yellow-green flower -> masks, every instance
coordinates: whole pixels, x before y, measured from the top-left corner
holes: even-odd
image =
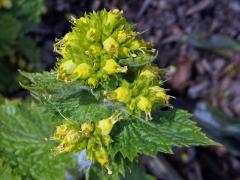
[[[107,74],[111,75],[119,72],[126,73],[127,69],[127,66],[123,67],[122,67],[112,59],[108,59],[103,67],[103,69]]]
[[[151,97],[152,95],[153,99],[161,103],[165,103],[168,104],[168,103],[170,96],[166,94],[166,90],[163,88],[158,86],[154,86],[149,88],[151,92]]]
[[[113,95],[116,100],[120,102],[128,103],[130,101],[131,97],[131,91],[128,87],[124,86],[122,86],[120,87],[115,90],[114,89]]]
[[[146,116],[145,118],[146,120],[150,120],[152,119],[151,115],[151,111],[152,105],[150,101],[145,97],[141,96],[139,99],[138,104],[137,102],[137,106],[139,109],[140,110],[144,112],[145,112]]]
[[[89,78],[88,78],[87,82],[90,87],[94,89],[95,88],[99,85],[99,79],[96,77],[91,77]]]
[[[139,50],[141,47],[141,42],[139,40],[135,40],[131,42],[133,43],[130,44],[130,49],[134,51],[135,50]]]
[[[92,123],[83,123],[81,126],[81,131],[85,134],[83,135],[89,136],[90,134],[94,129],[94,127]]]
[[[103,15],[103,22],[104,32],[106,35],[110,35],[108,34],[112,33],[113,29],[117,28],[115,27],[117,26],[121,23],[123,18],[122,15],[123,12],[116,9],[114,10],[108,12],[107,13],[104,9],[102,13]]]
[[[117,35],[117,40],[121,45],[121,43],[125,43],[129,38],[129,35],[124,31],[119,31]]]
[[[121,119],[121,112],[117,111],[113,115],[108,118],[100,120],[96,122],[87,122],[83,123],[79,126],[78,124],[73,124],[65,123],[57,127],[52,140],[60,141],[60,144],[52,150],[52,154],[55,155],[66,152],[79,152],[86,148],[87,154],[87,159],[95,160],[108,169],[109,173],[111,172],[109,165],[109,160],[108,149],[111,143],[112,143],[112,139],[109,135],[115,123]]]
[[[152,66],[147,66],[145,67],[144,67],[142,71],[141,71],[139,76],[141,77],[139,78],[144,77],[150,79],[159,78],[159,76],[160,76],[162,72],[158,67]]]
[[[89,49],[86,53],[87,54],[92,55],[96,55],[100,54],[100,53],[102,50],[102,48],[100,44],[95,44],[97,43],[93,44],[92,44]]]
[[[67,74],[71,74],[74,70],[76,66],[75,62],[74,64],[72,60],[67,60],[69,61],[62,62],[59,67],[60,72],[63,72]]]
[[[90,78],[90,76],[92,72],[93,71],[91,66],[90,65],[86,63],[82,63],[82,64],[77,65],[73,72],[73,74],[74,74],[76,78],[83,79],[87,79],[89,76]]]
[[[80,136],[79,132],[75,130],[69,130],[67,134],[66,133],[65,137],[62,142],[65,144],[73,144],[77,142],[78,142],[78,140]]]
[[[149,78],[155,78],[156,76],[152,71],[148,70],[145,70],[141,72],[140,75],[141,76],[143,76]]]
[[[101,129],[101,133],[104,135],[108,135],[111,131],[113,126],[113,121],[109,118],[110,119],[106,119],[99,121],[98,125],[98,129],[99,127]]]
[[[141,55],[142,60],[145,53],[149,57],[153,56],[149,50],[149,43],[147,43],[139,37],[139,33],[133,31],[134,27],[133,25],[129,24],[123,16],[123,12],[118,10],[110,10],[112,11],[101,10],[103,11],[86,14],[82,17],[78,19],[74,19],[72,31],[68,33],[61,39],[57,41],[53,49],[62,56],[57,67],[58,79],[69,81],[73,81],[78,79],[83,80],[93,89],[99,86],[104,86],[108,85],[110,80],[109,76],[115,75],[115,76],[119,83],[124,79],[121,75],[121,73],[126,73],[129,68],[127,65],[123,67],[120,65],[121,59],[128,59],[131,61]]]
[[[115,113],[110,117],[106,119],[104,119],[98,122],[98,127],[101,131],[102,136],[103,135],[107,135],[110,134],[110,133],[112,129],[114,124],[121,119],[121,113],[117,112]]]
[[[115,39],[111,37],[107,38],[103,43],[103,46],[106,51],[110,54],[117,56],[118,54],[119,49],[119,45]]]
[[[131,56],[130,49],[126,47],[120,47],[119,50],[119,57],[122,58],[126,58]]]
[[[150,101],[145,97],[141,96],[139,99],[138,104],[137,102],[137,107],[142,111],[146,112],[150,112],[152,107],[152,105]]]
[[[95,28],[91,28],[87,31],[86,38],[91,42],[93,42],[98,40],[97,37],[97,30]]]
[[[108,153],[107,152],[105,148],[102,147],[100,148],[96,151],[95,151],[94,155],[97,161],[102,165],[106,165],[109,161]]]
[[[64,124],[57,126],[57,127],[53,137],[51,138],[54,140],[61,140],[65,137],[69,130],[70,126],[69,124]]]

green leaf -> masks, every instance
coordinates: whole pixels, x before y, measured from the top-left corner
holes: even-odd
[[[139,67],[152,63],[156,58],[158,54],[156,53],[155,55],[143,54],[144,53],[140,54],[135,58],[131,58],[121,59],[119,60],[119,64],[123,66],[135,67]]]
[[[102,179],[111,180],[140,180],[138,179],[145,180],[154,180],[155,178],[147,174],[146,173],[144,168],[139,164],[141,162],[135,162],[130,166],[127,168],[126,169],[126,175],[125,172],[125,168],[123,159],[119,159],[119,161],[115,161],[112,166],[113,174],[110,175],[106,174],[106,170],[98,164],[97,163],[93,163],[88,170],[86,174],[86,179],[89,180],[104,180]],[[122,173],[120,177],[118,173]]]
[[[134,163],[132,168],[130,169],[132,170],[127,170],[126,176],[121,178],[121,180],[141,180],[139,179],[144,180],[153,180],[157,178],[154,178],[154,177],[147,174],[143,166],[142,166],[138,163]]]
[[[154,119],[150,122],[142,119],[136,118],[132,119],[121,124],[119,122],[119,126],[122,126],[122,130],[113,137],[114,142],[113,147],[111,152],[113,157],[119,152],[123,155],[124,158],[127,158],[132,161],[139,154],[144,154],[154,156],[159,152],[172,153],[172,147],[175,146],[180,147],[187,146],[210,145],[218,145],[215,142],[207,138],[200,130],[196,125],[196,123],[190,120],[191,115],[187,112],[182,110],[178,110],[175,112],[171,111],[163,113],[158,114],[159,119]]]
[[[14,176],[18,176],[22,179],[39,179],[41,176],[41,179],[54,179],[58,180],[60,179],[64,179],[64,174],[67,167],[71,167],[74,163],[73,158],[67,155],[61,155],[57,157],[53,157],[50,153],[50,150],[52,146],[49,140],[58,122],[55,120],[41,108],[33,104],[28,103],[24,103],[20,101],[13,101],[11,102],[7,102],[0,106],[0,153],[1,157],[4,167],[7,166],[12,169],[11,172]],[[7,172],[11,173],[9,170]]]
[[[31,91],[32,94],[36,97],[48,99],[54,102],[55,101],[65,100],[69,98],[76,97],[84,91],[88,91],[89,93],[93,95],[97,98],[99,98],[99,94],[95,93],[87,86],[86,85],[84,81],[80,81],[66,82],[62,80],[58,80],[56,72],[52,71],[51,72],[35,73],[29,73],[21,71],[20,70],[20,74],[26,78],[26,80],[21,82],[20,84],[25,88]]]
[[[21,177],[16,175],[14,175],[13,171],[7,164],[3,164],[3,162],[1,158],[0,160],[0,179],[3,180],[7,179],[16,180],[21,180]]]
[[[120,178],[119,173],[125,176],[125,165],[126,163],[122,157],[118,156],[115,160],[111,162],[112,174],[107,174],[107,172],[106,168],[101,166],[99,163],[93,162],[86,173],[86,180],[120,180]]]
[[[37,73],[32,73],[20,72],[23,76],[27,78],[27,81],[20,83],[23,87],[31,91],[32,95],[43,103],[44,103],[48,110],[56,111],[61,114],[65,117],[71,120],[81,122],[93,121],[97,121],[106,118],[110,116],[112,111],[113,111],[113,107],[107,104],[100,102],[98,99],[99,94],[96,94],[99,92],[94,92],[88,87],[87,87],[83,81],[77,81],[65,83],[65,82],[61,80],[57,80],[55,72],[44,72],[43,74]]]

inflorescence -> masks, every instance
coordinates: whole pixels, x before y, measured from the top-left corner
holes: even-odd
[[[62,56],[58,61],[56,68],[57,74],[57,78],[69,82],[80,80],[85,82],[93,91],[101,86],[104,90],[103,96],[105,100],[124,104],[130,115],[135,115],[140,116],[145,113],[145,120],[151,120],[151,110],[157,105],[169,106],[169,100],[170,96],[166,94],[166,90],[162,87],[163,81],[159,78],[164,75],[164,71],[155,66],[149,61],[146,65],[134,67],[133,70],[136,72],[133,80],[126,79],[127,75],[132,67],[127,64],[121,65],[121,59],[131,63],[138,59],[146,60],[147,57],[155,57],[157,51],[152,48],[151,44],[145,41],[140,37],[140,33],[133,31],[134,26],[128,23],[123,16],[123,12],[118,10],[110,10],[112,11],[101,10],[103,11],[86,14],[82,18],[72,20],[73,27],[71,32],[67,33],[64,37],[56,42],[54,50]],[[112,127],[120,119],[122,113],[118,112],[108,118],[97,122],[84,123],[80,125],[74,124],[67,122],[57,127],[53,139],[61,142],[59,146],[53,149],[53,154],[58,154],[64,152],[77,152],[86,149],[88,158],[92,160],[96,160],[102,165],[106,166],[110,174],[109,165],[109,157],[107,152],[112,140],[110,134]],[[107,88],[110,82],[111,78],[115,78],[118,84],[114,89]]]

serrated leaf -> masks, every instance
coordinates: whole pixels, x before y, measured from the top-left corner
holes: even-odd
[[[113,145],[112,154],[113,156],[119,152],[123,155],[124,158],[127,158],[132,161],[139,154],[144,154],[154,156],[159,152],[172,153],[172,147],[175,146],[179,147],[186,146],[211,145],[218,145],[215,142],[207,138],[200,130],[196,125],[196,123],[190,120],[191,115],[187,112],[182,110],[178,110],[175,112],[171,111],[167,112],[167,115],[163,116],[159,114],[160,119],[155,119],[150,122],[137,118],[127,121],[120,126],[123,126],[123,130],[113,138],[115,143]]]
[[[109,180],[140,180],[138,179],[145,180],[154,180],[155,178],[147,174],[146,173],[144,169],[139,163],[140,162],[135,162],[132,164],[127,168],[124,166],[126,166],[126,162],[124,162],[123,158],[118,158],[118,160],[112,163],[112,168],[113,174],[109,175],[110,174],[106,174],[106,170],[98,164],[94,163],[91,166],[88,170],[86,176],[86,180],[104,180],[102,179]],[[126,174],[125,172],[125,168],[126,168]],[[119,176],[119,174],[120,172],[121,176]]]
[[[53,103],[45,104],[46,107],[49,107],[49,110],[54,110],[60,113],[65,117],[70,120],[80,122],[78,123],[91,122],[95,122],[105,118],[109,117],[113,111],[113,108],[107,105],[99,103],[96,101],[92,101],[92,102],[89,100],[93,97],[87,93],[85,95],[83,92],[83,96],[82,96],[78,98],[73,98],[66,100],[68,101],[61,102],[57,102]],[[63,119],[63,117],[60,118]]]
[[[21,85],[25,88],[30,90],[34,97],[41,101],[49,110],[56,111],[61,114],[65,117],[74,121],[82,122],[93,121],[97,121],[110,116],[113,109],[114,108],[98,101],[98,96],[99,96],[98,92],[94,92],[88,87],[87,87],[83,81],[70,82],[66,84],[63,80],[57,80],[55,72],[44,72],[43,74],[37,73],[32,73],[20,72],[24,77],[28,78],[28,82],[22,82]]]
[[[48,114],[41,108],[29,103],[25,103],[18,101],[14,101],[12,102],[7,102],[0,106],[0,153],[3,164],[7,164],[12,170],[13,175],[19,176],[23,179],[39,179],[40,176],[42,180],[43,179],[64,179],[64,175],[66,167],[71,166],[73,162],[73,158],[67,155],[63,155],[56,157],[54,157],[50,154],[51,144],[48,139],[52,134],[56,127],[57,121],[52,119],[52,117]]]
[[[152,176],[148,175],[143,167],[144,166],[142,166],[138,163],[134,163],[132,168],[130,169],[132,170],[127,170],[126,176],[121,178],[121,180],[141,180],[139,179],[144,180],[152,180],[157,179]]]
[[[125,163],[123,158],[119,156],[116,159],[115,157],[115,161],[112,161],[111,164],[112,174],[107,174],[107,172],[106,168],[102,166],[98,163],[92,163],[92,164],[89,168],[86,174],[86,180],[120,180],[120,178],[119,174],[123,174],[121,175],[125,176]]]
[[[51,72],[35,73],[29,73],[21,71],[20,70],[20,74],[26,78],[26,81],[21,82],[21,85],[25,88],[31,91],[35,96],[47,98],[51,99],[51,101],[58,101],[66,99],[77,96],[82,93],[80,92],[87,91],[93,95],[97,98],[99,97],[99,94],[95,93],[87,86],[86,85],[84,81],[80,81],[66,82],[62,80],[58,80],[56,77],[56,72],[52,71]]]
[[[1,158],[0,161],[0,179],[3,180],[9,179],[12,180],[21,180],[21,177],[14,174],[13,171],[8,165],[4,164],[3,163]]]
[[[95,163],[93,164],[89,167],[89,168],[86,173],[86,180],[98,180],[103,179],[104,176],[103,169],[99,164]]]

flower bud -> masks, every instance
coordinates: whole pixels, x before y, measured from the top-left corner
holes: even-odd
[[[98,126],[99,129],[101,129],[101,134],[103,135],[107,135],[111,132],[113,125],[113,120],[109,118],[107,119],[106,119],[99,121]]]
[[[119,33],[117,35],[117,40],[120,44],[126,42],[129,36],[128,35],[125,31],[119,31]]]
[[[63,145],[66,147],[63,148],[63,152],[75,152],[76,150],[76,145],[74,144],[69,144],[67,145]]]
[[[109,135],[112,129],[114,124],[121,119],[121,113],[117,111],[118,112],[116,112],[110,117],[106,119],[101,120],[99,121],[97,127],[98,125],[98,127],[101,131],[101,135],[106,136],[104,135]]]
[[[139,40],[135,40],[131,42],[133,43],[130,44],[130,49],[134,51],[139,49],[141,46],[141,42]]]
[[[108,11],[107,18],[105,25],[108,26],[112,27],[113,28],[118,24],[120,17],[121,19],[121,14],[122,12],[117,9],[114,10],[109,12]]]
[[[145,70],[140,73],[140,77],[143,76],[149,79],[155,78],[156,76],[154,73],[149,70]]]
[[[100,53],[102,49],[100,45],[96,44],[94,44],[90,46],[89,51],[91,55],[96,55]]]
[[[166,94],[166,92],[164,88],[158,86],[154,86],[149,88],[151,92],[153,97],[162,103],[168,103],[169,99],[170,96]]]
[[[68,144],[74,144],[75,143],[79,140],[80,136],[78,132],[74,130],[70,130],[70,132],[69,130],[62,142]]]
[[[91,77],[89,78],[88,78],[87,82],[90,87],[92,88],[96,88],[99,84],[99,79],[95,77]]]
[[[74,64],[72,60],[67,60],[69,61],[62,62],[59,67],[60,71],[61,71],[67,74],[72,74],[74,70],[74,69],[76,66],[75,62]]]
[[[121,66],[112,59],[108,59],[110,60],[107,60],[103,68],[103,69],[106,73],[110,75],[114,74],[118,72],[126,72],[127,70],[127,66],[125,67],[119,67]]]
[[[81,131],[87,136],[89,136],[91,132],[92,132],[94,127],[93,126],[91,123],[83,123],[81,126]]]
[[[97,30],[95,28],[91,28],[87,31],[86,36],[86,37],[90,42],[94,42],[97,41]]]
[[[116,73],[117,69],[118,66],[119,68],[119,64],[118,64],[112,59],[108,59],[110,60],[107,60],[104,67],[103,66],[103,70],[107,72],[107,74],[111,74],[109,75]]]
[[[57,147],[53,148],[50,150],[51,155],[53,156],[57,156],[59,153],[59,151]]]
[[[167,103],[168,104],[170,96],[165,93],[167,92],[162,91],[161,92],[157,92],[156,95],[157,98],[163,102],[161,103]]]
[[[80,63],[82,64],[77,65],[76,69],[75,67],[73,74],[74,73],[77,78],[82,79],[86,79],[90,76],[92,72],[92,68],[89,64],[85,63]]]
[[[100,148],[96,151],[95,152],[94,154],[97,161],[102,165],[104,165],[108,163],[109,161],[108,155],[106,149],[102,147]]]
[[[79,17],[79,21],[85,24],[87,23],[87,19],[83,17],[81,17],[80,19]]]
[[[67,134],[69,130],[69,125],[67,124],[63,124],[59,126],[58,125],[55,131],[54,136],[51,138],[54,140],[63,140],[64,138]]]
[[[146,66],[141,72],[139,76],[145,77],[149,79],[157,78],[161,75],[162,71],[157,67],[150,66]]]
[[[110,37],[108,38],[103,42],[103,46],[106,51],[110,54],[117,55],[118,53],[119,44],[118,44],[114,38]]]
[[[120,47],[119,50],[119,57],[121,58],[125,58],[130,57],[130,50],[126,47]]]
[[[139,100],[137,104],[137,108],[138,106],[139,110],[146,112],[150,112],[151,110],[151,106],[152,108],[151,102],[146,98],[142,96],[139,98]]]
[[[114,91],[114,95],[116,99],[120,102],[128,103],[131,98],[131,90],[127,88],[129,87],[120,86],[122,87],[120,87],[115,90]]]

